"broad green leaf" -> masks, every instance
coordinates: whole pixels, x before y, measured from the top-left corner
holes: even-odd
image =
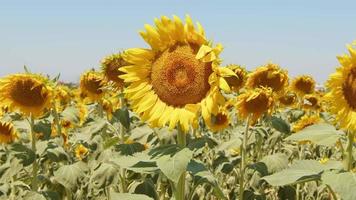
[[[277,153],[275,154],[266,156],[263,158],[262,158],[261,162],[265,163],[266,166],[269,174],[278,172],[288,167],[288,158],[285,154],[281,153]]]
[[[153,199],[145,195],[139,194],[122,193],[112,193],[112,199],[123,200],[153,200]]]
[[[24,166],[27,166],[31,164],[35,161],[36,154],[31,149],[24,145],[19,143],[15,143],[11,145],[11,150],[15,157],[19,159]]]
[[[30,191],[28,192],[24,195],[23,200],[46,200],[46,198],[41,194],[36,192]]]
[[[272,126],[272,127],[281,132],[286,134],[290,133],[290,126],[287,122],[280,118],[273,116],[271,120]]]
[[[65,187],[65,188],[74,190],[79,185],[78,182],[85,176],[85,172],[87,169],[85,164],[81,162],[79,162],[69,165],[65,165],[61,166],[58,170],[54,172],[54,180],[56,181]]]
[[[124,108],[119,109],[113,113],[113,116],[120,121],[121,124],[127,129],[131,128],[130,127],[130,115],[128,110],[125,106]]]
[[[118,182],[118,178],[119,172],[118,168],[111,164],[107,163],[101,163],[94,171],[89,182],[92,183],[93,187],[97,189],[104,188],[105,188],[113,184],[115,184]]]
[[[132,184],[130,190],[131,191],[136,194],[140,194],[147,195],[147,196],[152,198],[153,199],[159,199],[158,195],[156,191],[155,185],[151,178],[148,178],[143,181],[139,182],[135,184]]]
[[[319,180],[320,178],[320,173],[324,171],[325,170],[334,169],[338,169],[342,166],[338,166],[331,162],[331,164],[322,164],[315,160],[299,160],[295,162],[294,162],[291,167],[276,173],[272,174],[273,175],[263,177],[263,179],[267,181],[270,184],[274,186],[280,186],[294,184],[301,182],[309,181],[314,180]]]
[[[295,133],[285,139],[287,140],[291,140],[299,142],[300,141],[310,141],[316,144],[321,145],[330,146],[330,147],[334,146],[337,140],[341,137],[342,133],[342,131],[340,131],[336,130],[334,126],[327,124],[317,124],[308,127],[296,133]]]
[[[135,142],[136,143],[128,144],[120,144],[115,146],[115,150],[121,154],[124,155],[132,155],[136,153],[141,152],[145,150],[145,146],[139,143]]]
[[[150,150],[148,154],[154,158],[155,157],[166,155],[168,155],[172,156],[177,153],[180,149],[180,147],[178,145],[174,144],[167,144],[165,145],[161,145],[157,147]]]
[[[77,107],[73,106],[70,106],[66,108],[65,109],[62,113],[60,113],[62,119],[67,120],[73,123],[79,123],[80,119],[79,118],[79,112]]]
[[[84,134],[92,136],[93,134],[97,133],[103,129],[106,125],[107,121],[101,118],[97,118],[92,121],[86,124],[85,125],[81,130],[80,132],[82,132],[79,134]]]
[[[329,185],[334,191],[340,195],[341,199],[346,200],[355,200],[356,198],[356,174],[351,172],[340,173],[332,172],[326,172],[322,174],[322,178],[323,183]]]
[[[209,148],[212,148],[216,146],[217,144],[217,142],[211,138],[210,138],[206,136],[202,136],[204,137],[194,139],[190,141],[188,145],[186,146],[191,150],[199,149],[205,147],[205,145],[208,145]]]
[[[165,175],[171,180],[175,183],[177,183],[179,179],[180,176],[184,173],[186,169],[188,164],[192,158],[193,154],[194,153],[187,148],[184,148],[173,156],[172,158],[168,155],[163,156],[157,159],[157,165],[158,167],[163,173]]]
[[[131,156],[121,156],[123,155],[113,156],[114,157],[110,161],[122,168],[123,168],[139,173],[151,173],[157,170],[158,170],[158,168],[154,160],[153,159],[152,161],[150,156],[142,152],[143,153],[137,153]]]

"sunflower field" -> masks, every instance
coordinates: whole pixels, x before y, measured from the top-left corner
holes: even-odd
[[[340,64],[324,86],[318,86],[313,78],[307,74],[291,78],[286,70],[272,62],[256,67],[252,72],[237,64],[222,66],[220,54],[223,50],[222,44],[215,44],[205,36],[204,28],[187,16],[184,21],[175,15],[171,18],[165,16],[154,19],[154,25],[145,25],[140,34],[150,48],[132,48],[103,58],[98,68],[83,72],[78,83],[63,83],[56,77],[33,73],[26,67],[24,73],[10,74],[0,78],[0,199],[49,200],[116,200],[218,200],[251,199],[326,200],[331,199],[356,200],[356,150],[356,42],[347,46],[348,52],[337,57]]]

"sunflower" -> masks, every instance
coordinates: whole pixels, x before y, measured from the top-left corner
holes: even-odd
[[[10,75],[0,79],[0,102],[1,106],[8,106],[10,111],[19,111],[28,116],[32,115],[36,117],[42,115],[44,111],[50,107],[53,94],[53,90],[49,83],[48,79],[40,75],[27,73],[25,74],[16,74]]]
[[[103,89],[105,83],[102,74],[98,72],[92,71],[88,71],[83,74],[82,75],[80,79],[80,94],[78,95],[83,95],[84,99],[86,99],[90,102],[95,102],[100,100],[104,94],[104,90]]]
[[[321,106],[321,104],[320,97],[316,94],[308,94],[303,97],[303,108],[310,110],[320,110]]]
[[[311,76],[305,75],[301,75],[303,76],[299,76],[293,79],[291,83],[291,90],[298,94],[298,95],[302,96],[304,95],[313,93],[315,89],[315,85],[316,85],[315,81]]]
[[[263,115],[261,114],[267,113],[272,111],[273,102],[274,102],[271,88],[255,88],[257,89],[245,91],[247,92],[246,93],[239,95],[237,98],[236,108],[240,117],[242,118],[246,118],[251,115],[252,119],[252,123],[253,123]]]
[[[329,92],[325,95],[325,99],[330,103],[330,109],[332,113],[336,114],[336,119],[340,124],[341,128],[352,130],[356,130],[356,49],[349,45],[348,48],[350,55],[344,55],[337,58],[342,66],[336,69],[336,72],[330,75],[326,85],[329,90]]]
[[[321,117],[320,119],[319,115],[305,115],[302,117],[296,122],[295,123],[292,128],[293,132],[297,132],[302,130],[303,129],[307,127],[318,123],[321,122]]]
[[[103,98],[102,105],[103,109],[106,113],[109,120],[111,120],[113,112],[120,108],[120,99],[118,97],[112,96],[108,98]]]
[[[80,144],[76,146],[75,151],[75,155],[77,158],[77,159],[81,160],[85,158],[87,155],[89,151],[84,145]]]
[[[271,88],[273,92],[280,92],[284,90],[288,85],[288,80],[289,80],[288,76],[287,71],[281,69],[277,64],[269,63],[267,64],[259,67],[253,72],[248,75],[247,81],[246,83],[247,87],[251,88],[267,87]]]
[[[0,143],[4,144],[8,144],[14,142],[14,140],[18,138],[17,132],[15,130],[12,124],[8,122],[1,122],[0,120]]]
[[[222,50],[222,46],[220,44],[214,47],[206,38],[202,26],[198,23],[198,29],[195,28],[190,17],[187,15],[185,25],[179,17],[174,16],[172,20],[164,16],[160,19],[155,19],[156,28],[149,25],[145,25],[146,31],[139,32],[144,40],[150,45],[151,49],[136,48],[125,51],[122,56],[130,65],[121,67],[120,70],[126,74],[118,76],[130,85],[124,91],[129,102],[133,110],[140,114],[141,118],[155,127],[162,127],[168,124],[170,129],[174,128],[179,124],[183,131],[188,132],[190,125],[195,125],[200,109],[205,120],[212,114],[216,115],[218,112],[218,105],[224,103],[224,98],[220,92],[219,88],[229,92],[230,89],[224,77],[231,76],[237,76],[230,69],[222,67],[218,67],[220,60],[218,56]]]
[[[121,53],[117,53],[119,54],[113,54],[104,58],[101,62],[102,69],[104,76],[107,80],[109,83],[113,83],[115,89],[122,89],[124,85],[124,83],[123,79],[119,78],[119,75],[121,75],[124,73],[120,71],[119,70],[120,67],[129,65],[129,63],[128,63],[122,58]]]
[[[292,107],[297,101],[297,97],[295,93],[290,92],[286,92],[283,96],[281,96],[278,98],[279,104],[281,107]]]
[[[218,132],[223,130],[229,126],[230,119],[228,111],[224,108],[226,107],[220,107],[218,112],[217,115],[211,115],[211,117],[205,120],[207,126],[210,130],[214,132]]]
[[[247,73],[247,72],[245,69],[238,65],[228,65],[227,68],[231,69],[236,75],[237,76],[232,76],[224,78],[230,87],[234,92],[238,92],[244,85],[246,81]]]
[[[56,107],[58,110],[58,112],[63,111],[70,103],[73,96],[71,92],[71,91],[68,86],[64,85],[57,85],[57,86],[54,91],[55,95],[55,99]]]

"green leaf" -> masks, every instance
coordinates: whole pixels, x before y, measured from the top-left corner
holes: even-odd
[[[119,109],[113,113],[113,116],[120,121],[121,124],[127,129],[131,128],[130,127],[130,115],[128,110],[125,106],[124,108]]]
[[[118,175],[119,171],[118,168],[111,164],[107,163],[101,163],[94,171],[91,177],[90,182],[93,186],[94,188],[98,189],[107,187],[118,182]]]
[[[155,162],[156,161],[151,160],[150,156],[144,153],[137,153],[131,156],[114,156],[114,158],[110,160],[112,162],[122,168],[123,168],[139,173],[151,173],[157,170],[158,170],[158,168]]]
[[[78,184],[83,177],[85,176],[85,172],[87,169],[85,164],[81,162],[79,162],[69,165],[65,165],[61,166],[58,170],[54,172],[54,180],[56,181],[65,187],[65,188],[75,190],[79,184]]]
[[[11,147],[12,152],[16,158],[17,158],[22,161],[21,163],[25,166],[27,166],[31,164],[35,161],[36,156],[35,152],[34,152],[30,149],[22,144],[18,143],[13,143]]]
[[[180,176],[184,173],[186,169],[188,164],[192,158],[193,154],[194,153],[187,148],[184,148],[173,156],[172,158],[168,155],[163,156],[157,159],[157,165],[158,167],[163,173],[165,175],[172,181],[175,183],[179,182],[178,181]]]
[[[291,140],[299,142],[302,141],[310,141],[314,143],[319,145],[323,145],[331,147],[333,147],[338,139],[342,136],[342,131],[340,131],[336,130],[334,126],[327,124],[317,124],[308,127],[298,132],[293,134],[285,139],[287,140]]]
[[[123,200],[153,200],[153,199],[145,195],[139,194],[122,193],[112,193],[112,199]]]
[[[262,158],[261,162],[265,163],[266,166],[269,174],[278,172],[288,167],[288,158],[285,154],[281,153],[277,153],[275,154],[266,156],[263,158]]]
[[[80,132],[81,132],[80,134],[90,135],[91,136],[96,133],[100,132],[106,125],[107,121],[101,118],[95,118],[94,121],[92,121],[86,124],[85,127],[82,128]]]
[[[70,107],[65,108],[63,112],[61,113],[60,114],[62,119],[69,121],[73,123],[79,123],[80,119],[79,118],[79,112],[77,107],[73,106],[68,106]]]
[[[190,141],[188,145],[186,146],[191,150],[200,149],[204,147],[205,147],[206,143],[207,144],[209,148],[212,148],[216,146],[217,144],[217,142],[211,138],[210,138],[206,136],[202,136],[204,137],[194,139]]]
[[[327,172],[323,173],[322,178],[323,183],[329,185],[334,191],[340,195],[341,199],[346,200],[355,200],[356,198],[356,174],[351,172],[340,173],[332,172]]]
[[[152,180],[153,179],[148,178],[143,181],[136,184],[132,186],[131,191],[132,189],[135,194],[141,194],[146,195],[152,198],[153,199],[159,199],[154,183]]]
[[[342,166],[338,166],[331,162],[330,164],[322,164],[315,160],[299,160],[295,162],[294,162],[290,168],[281,171],[271,175],[263,177],[262,179],[266,180],[268,183],[274,186],[281,186],[285,185],[296,184],[302,182],[310,181],[315,180],[319,180],[320,178],[320,174],[325,170],[333,169],[337,169]]]
[[[24,195],[23,200],[46,200],[46,198],[42,195],[39,193],[31,191],[28,192]]]
[[[281,132],[286,134],[290,133],[291,129],[290,130],[290,126],[287,122],[280,118],[273,116],[272,115],[271,124],[272,122],[272,127]]]
[[[119,143],[120,141],[120,137],[116,136],[115,137],[109,138],[105,140],[104,145],[104,149],[107,149]]]
[[[119,152],[123,155],[133,155],[135,153],[141,152],[145,150],[145,149],[144,145],[143,145],[139,143],[135,142],[136,143],[128,144],[120,144],[115,146],[115,150],[118,152]]]
[[[180,149],[180,147],[178,145],[174,144],[164,144],[166,145],[161,145],[157,147],[150,150],[148,154],[149,155],[153,157],[157,157],[165,155],[169,155],[172,156],[177,153]]]

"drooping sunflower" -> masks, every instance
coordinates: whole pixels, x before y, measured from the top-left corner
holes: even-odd
[[[250,89],[255,88],[263,87],[267,87],[271,88],[273,92],[282,92],[288,85],[288,80],[289,80],[287,71],[280,68],[278,64],[269,63],[267,64],[259,67],[253,72],[249,74],[247,79],[246,86],[250,88]]]
[[[17,133],[14,128],[12,124],[8,122],[4,122],[0,121],[0,143],[4,144],[8,144],[14,142],[18,137]]]
[[[312,94],[314,92],[316,83],[312,76],[307,75],[301,75],[303,76],[299,76],[293,79],[291,83],[291,90],[301,96],[308,94]]]
[[[316,94],[308,94],[303,97],[303,103],[302,105],[304,109],[312,110],[316,110],[316,111],[320,110],[321,106],[321,104],[320,97]]]
[[[103,109],[106,113],[109,120],[111,120],[113,112],[120,108],[120,99],[116,96],[109,96],[111,97],[103,98],[102,105]]]
[[[205,121],[207,126],[210,130],[214,132],[218,132],[223,130],[229,126],[230,120],[228,110],[224,109],[226,108],[222,106],[220,107],[218,112],[217,115],[212,115],[207,119]]]
[[[244,119],[248,117],[249,116],[251,116],[252,122],[253,123],[258,119],[265,113],[268,113],[272,111],[273,103],[274,102],[271,88],[258,88],[251,90],[247,90],[246,93],[239,95],[237,98],[236,108],[240,117]]]
[[[295,122],[292,128],[292,131],[295,132],[301,131],[303,129],[307,127],[321,122],[322,121],[319,115],[304,115],[304,116],[300,118],[297,122]]]
[[[53,95],[53,89],[48,79],[40,75],[27,73],[25,74],[17,74],[9,75],[5,77],[0,79],[0,104],[3,106],[8,106],[10,111],[19,111],[28,116],[33,115],[31,116],[37,117],[43,114],[45,110],[51,107],[51,103]]]
[[[214,47],[206,38],[202,27],[198,22],[198,27],[196,30],[191,19],[188,15],[185,24],[176,16],[171,19],[164,16],[160,19],[155,19],[156,28],[146,24],[145,27],[146,31],[139,32],[144,40],[150,45],[151,49],[136,48],[125,51],[122,56],[130,65],[122,67],[119,69],[126,74],[118,76],[130,85],[124,91],[129,102],[133,110],[141,115],[141,118],[156,127],[162,127],[168,124],[171,130],[179,124],[183,131],[187,132],[190,126],[197,122],[196,119],[200,110],[205,119],[214,114],[218,114],[218,105],[224,104],[224,98],[221,94],[219,88],[228,91],[230,88],[223,77],[232,76],[236,76],[230,69],[223,67],[218,67],[220,60],[218,56],[222,50],[222,46],[219,44]]]
[[[90,102],[95,102],[100,100],[103,96],[105,94],[103,89],[105,82],[101,73],[91,70],[92,71],[88,71],[81,75],[80,82],[80,95],[83,95],[85,99],[86,99]]]
[[[278,99],[280,108],[281,107],[292,107],[297,101],[297,97],[295,93],[291,92],[286,92],[282,97],[281,95]]]
[[[121,53],[117,53],[119,54],[113,54],[104,58],[101,62],[102,69],[104,76],[107,80],[109,83],[113,83],[114,87],[119,90],[123,88],[124,84],[124,83],[123,79],[119,78],[119,75],[121,75],[124,73],[120,71],[119,70],[120,67],[129,65],[129,63],[128,63],[122,58]]]
[[[69,105],[71,101],[73,96],[69,87],[65,85],[57,85],[57,86],[54,91],[55,95],[55,103],[56,107],[58,110],[58,112],[62,111]]]
[[[329,91],[325,96],[325,98],[330,105],[329,107],[332,113],[336,114],[336,119],[340,124],[341,128],[352,130],[356,130],[356,49],[349,45],[348,48],[350,55],[339,56],[338,59],[342,67],[337,68],[335,73],[330,75],[326,85]]]
[[[225,78],[226,81],[232,90],[232,91],[237,92],[243,87],[244,87],[246,80],[247,76],[247,72],[245,69],[238,65],[229,65],[226,67],[230,69],[237,75],[235,76],[230,76]]]

